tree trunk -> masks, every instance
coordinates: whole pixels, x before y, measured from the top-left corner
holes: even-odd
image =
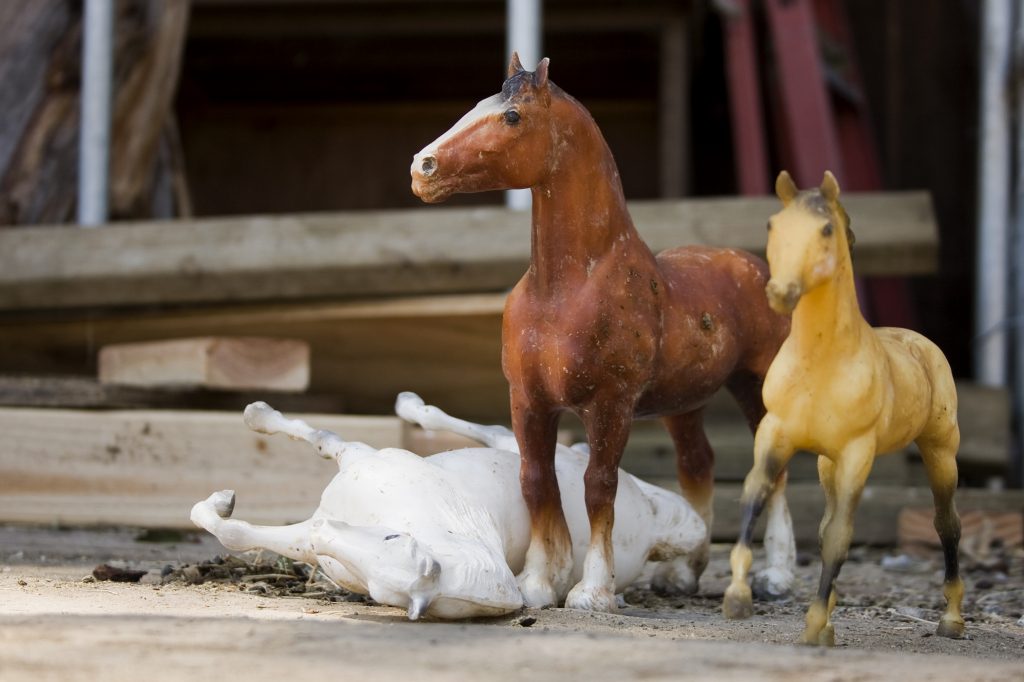
[[[81,3],[64,0],[6,0],[0,6],[0,225],[64,223],[72,220],[77,195],[82,13]],[[189,0],[118,0],[115,30],[114,59],[114,103],[111,136],[110,202],[112,218],[138,218],[169,215],[190,212],[187,188],[182,178],[180,146],[172,113],[188,22]]]

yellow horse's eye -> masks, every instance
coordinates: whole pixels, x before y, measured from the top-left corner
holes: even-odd
[[[833,232],[833,227],[831,223],[826,223],[821,230],[821,234],[826,237],[831,236]]]
[[[767,224],[766,229],[767,227],[767,231],[771,231],[772,226],[770,220]]]

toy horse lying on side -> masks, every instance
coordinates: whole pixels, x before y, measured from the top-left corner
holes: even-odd
[[[938,626],[938,635],[960,638],[965,628],[960,613],[963,590],[957,559],[960,525],[953,498],[957,482],[956,455],[960,439],[957,421],[957,396],[949,364],[938,346],[914,331],[895,328],[872,329],[862,317],[856,297],[850,252],[853,239],[848,216],[839,201],[839,185],[828,171],[819,189],[799,193],[788,173],[781,172],[775,187],[784,209],[770,218],[767,253],[772,276],[765,292],[774,310],[792,313],[792,330],[767,372],[763,392],[767,413],[756,431],[754,465],[745,482],[742,496],[744,526],[731,558],[733,581],[725,593],[724,610],[727,617],[745,617],[751,614],[751,592],[745,580],[751,561],[749,545],[753,526],[780,472],[784,471],[795,449],[819,453],[818,468],[827,504],[819,531],[823,563],[818,593],[807,614],[803,643],[834,645],[831,616],[836,600],[834,584],[851,542],[854,512],[876,455],[901,449],[912,441],[918,445],[934,496],[936,528],[944,550],[946,610]]]
[[[498,615],[518,610],[524,603],[514,575],[522,568],[530,538],[529,513],[517,487],[520,459],[513,434],[503,427],[478,425],[455,419],[411,393],[402,393],[396,403],[396,412],[407,421],[473,438],[489,447],[453,450],[424,458],[399,448],[377,450],[285,417],[264,403],[249,404],[244,415],[248,427],[265,434],[282,433],[311,443],[323,457],[336,459],[340,470],[322,494],[320,506],[308,521],[281,527],[256,526],[229,518],[234,504],[233,491],[219,491],[192,507],[191,521],[215,535],[228,549],[239,551],[262,548],[317,566],[338,585],[388,605],[407,608],[410,620],[422,617],[455,618]],[[638,578],[649,559],[663,561],[654,570],[672,572],[705,542],[707,533],[703,521],[682,497],[620,472],[616,508],[620,521],[615,530],[616,586],[619,591]],[[581,477],[589,459],[585,448],[559,446],[555,461],[575,554],[583,558],[590,538]]]

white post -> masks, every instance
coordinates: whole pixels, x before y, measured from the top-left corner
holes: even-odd
[[[974,360],[976,379],[982,384],[992,386],[1006,386],[1008,377],[1008,330],[1006,326],[1009,307],[1008,292],[1011,282],[1008,275],[1010,246],[1009,234],[1010,164],[1011,159],[1010,108],[1009,94],[1014,0],[985,0],[981,25],[981,82],[979,108],[977,254],[975,336]]]
[[[542,0],[507,0],[507,33],[506,66],[513,51],[518,51],[523,66],[528,70],[534,69],[541,58],[542,14]],[[518,189],[506,191],[506,205],[510,208],[527,211],[532,205],[530,189]]]
[[[108,183],[112,88],[112,60],[113,0],[86,0],[83,24],[83,34],[80,138],[79,142],[78,223],[84,227],[101,225],[108,220]]]
[[[1014,230],[1015,234],[1013,275],[1014,279],[1012,313],[1016,321],[1014,337],[1015,365],[1014,398],[1016,417],[1017,445],[1014,464],[1017,485],[1024,487],[1024,321],[1024,245],[1024,3],[1019,3],[1013,49],[1014,75],[1014,99],[1016,107],[1016,152],[1014,216]]]

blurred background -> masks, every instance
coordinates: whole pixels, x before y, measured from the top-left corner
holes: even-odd
[[[507,422],[507,398],[499,364],[501,301],[526,264],[529,217],[501,192],[456,196],[444,207],[425,208],[409,191],[411,157],[479,101],[499,90],[512,48],[530,69],[542,55],[551,58],[551,79],[589,108],[608,140],[641,233],[658,249],[695,239],[761,250],[775,174],[788,168],[801,187],[817,186],[825,169],[834,170],[845,194],[872,193],[852,216],[854,231],[868,236],[856,252],[862,307],[873,324],[913,327],[941,345],[961,383],[966,483],[1016,487],[1021,479],[1014,418],[1018,303],[1013,215],[1020,69],[1024,12],[1014,0],[629,0],[117,0],[10,0],[0,8],[0,349],[4,404],[102,409],[125,406],[236,409],[251,393],[145,383],[132,394],[96,377],[102,347],[116,344],[211,336],[293,338],[312,347],[309,390],[279,403],[306,411],[388,414],[395,391],[410,387],[459,416]],[[641,429],[632,444],[650,455],[638,465],[671,469],[669,445]],[[734,415],[722,418],[722,444],[738,427]],[[737,453],[749,453],[746,434],[733,444]],[[900,483],[922,481],[901,469]],[[97,56],[89,67],[89,34]]]

